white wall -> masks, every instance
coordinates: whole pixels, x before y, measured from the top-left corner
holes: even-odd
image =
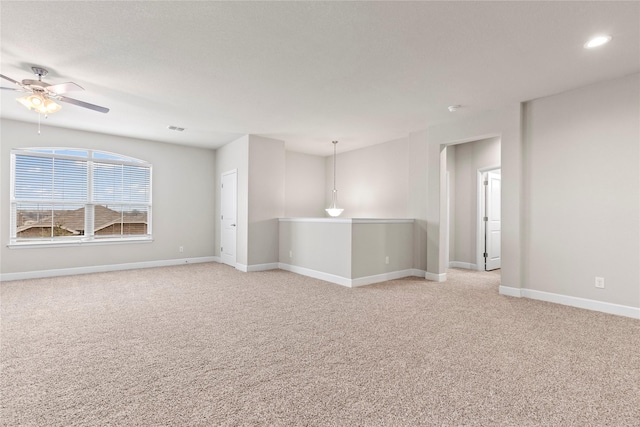
[[[450,179],[454,200],[452,212],[452,222],[450,226],[450,241],[454,250],[450,257],[450,261],[476,264],[477,240],[477,173],[478,169],[500,165],[500,139],[495,137],[447,147],[447,165],[453,165],[453,179]],[[449,155],[455,151],[454,161],[449,163]]]
[[[525,288],[634,307],[640,307],[640,87],[640,73],[631,76],[528,102],[525,107],[525,165],[526,225],[524,238],[525,264],[524,276]],[[594,276],[605,277],[605,289],[595,289]]]
[[[325,157],[304,154],[286,151],[285,158],[285,217],[325,217],[325,212],[325,188],[326,182]]]
[[[214,224],[211,217],[215,201],[213,192],[215,152],[211,150],[108,135],[43,126],[41,135],[37,135],[35,125],[11,120],[2,119],[0,135],[0,185],[2,197],[0,203],[0,271],[4,274],[136,263],[187,258],[212,257],[214,253]],[[8,249],[6,245],[9,240],[9,218],[10,152],[12,148],[41,147],[51,147],[55,146],[85,148],[108,151],[148,161],[153,165],[152,199],[153,205],[153,242],[110,245],[86,245],[81,247],[31,248]],[[178,251],[179,245],[184,247],[183,254]]]

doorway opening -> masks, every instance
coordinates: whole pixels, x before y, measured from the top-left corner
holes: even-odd
[[[490,271],[500,269],[501,267],[501,168],[490,167],[488,168],[482,168],[477,171],[477,235],[476,264],[478,270]]]
[[[446,225],[444,229],[446,233],[443,242],[446,246],[445,252],[448,257],[445,263],[448,267],[482,271],[500,271],[501,230],[500,224],[501,214],[501,145],[500,136],[480,138],[446,145],[446,168],[440,176],[445,181],[441,187],[446,193],[446,204],[444,208]]]

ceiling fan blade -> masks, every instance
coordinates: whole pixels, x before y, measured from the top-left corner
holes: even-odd
[[[86,108],[103,113],[105,113],[109,112],[109,109],[104,107],[99,106],[74,99],[62,96],[58,96],[54,99],[56,99],[60,101],[72,104],[82,107]]]
[[[0,89],[5,90],[17,91],[21,91],[20,89],[14,88],[0,87]]]
[[[21,86],[21,83],[8,77],[4,75],[0,74],[0,77],[13,83],[17,85]]]
[[[83,88],[75,83],[71,82],[65,82],[67,83],[63,83],[47,86],[47,91],[52,92],[56,94],[60,94],[72,91],[84,90]]]

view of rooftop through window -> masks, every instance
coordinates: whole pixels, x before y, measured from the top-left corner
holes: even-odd
[[[151,237],[151,165],[141,160],[106,152],[79,149],[59,148],[37,148],[12,151],[11,223],[12,243],[51,241],[89,241],[101,239],[146,238]]]

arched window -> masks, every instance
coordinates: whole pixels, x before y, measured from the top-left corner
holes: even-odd
[[[11,243],[16,245],[144,240],[151,240],[151,184],[152,166],[147,162],[117,154],[93,150],[69,148],[31,148],[11,150]]]

